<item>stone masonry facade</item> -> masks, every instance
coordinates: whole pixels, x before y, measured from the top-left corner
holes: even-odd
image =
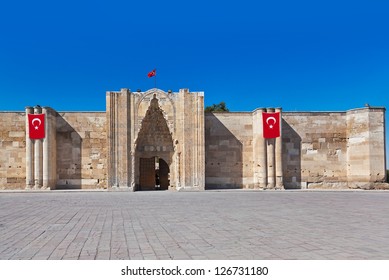
[[[182,89],[178,92],[165,92],[159,89],[152,89],[145,92],[132,92],[127,89],[106,92],[106,112],[58,112],[49,107],[28,107],[22,112],[0,112],[0,189],[101,189],[138,191],[158,188],[170,190],[200,190],[221,188],[276,189],[356,189],[388,189],[386,182],[385,135],[385,107],[368,107],[341,112],[282,112],[281,108],[260,108],[250,112],[204,113],[204,93]],[[273,139],[263,139],[262,112],[281,112],[281,137]],[[46,137],[42,140],[29,140],[27,114],[45,113]]]

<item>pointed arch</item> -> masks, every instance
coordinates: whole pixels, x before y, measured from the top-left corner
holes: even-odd
[[[155,172],[151,171],[153,169],[146,166],[152,161],[146,159],[155,159],[153,158],[162,159],[166,163],[168,168],[164,170],[170,170],[170,166],[173,161],[174,147],[172,134],[168,126],[167,120],[165,119],[163,110],[161,108],[155,93],[152,99],[140,126],[138,134],[135,143],[135,159],[140,170],[136,170],[136,184],[138,185],[137,189],[142,190],[142,182],[150,182],[154,177],[159,167],[154,164]],[[169,174],[166,174],[166,182],[168,182]],[[146,187],[146,188],[150,188],[149,183]]]
[[[136,136],[140,131],[142,126],[138,124],[143,122],[145,115],[142,117],[138,114],[143,115],[141,112],[141,107],[144,108],[144,104],[150,102],[155,96],[159,102],[159,106],[161,107],[163,115],[168,125],[170,131],[173,136],[176,132],[176,126],[175,122],[176,118],[176,108],[172,93],[168,93],[156,88],[155,88],[146,91],[146,92],[140,94],[140,98],[137,100],[135,116],[136,118],[135,124],[137,125],[136,130]],[[168,111],[172,112],[168,115]]]

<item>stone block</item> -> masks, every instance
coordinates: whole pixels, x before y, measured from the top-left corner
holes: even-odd
[[[9,137],[12,138],[25,138],[26,136],[26,132],[22,130],[20,131],[10,131],[9,133]]]

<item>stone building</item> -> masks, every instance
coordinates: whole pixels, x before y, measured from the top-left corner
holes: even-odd
[[[0,189],[53,189],[96,188],[114,190],[199,190],[219,188],[281,189],[300,188],[304,189],[321,188],[386,188],[385,143],[385,108],[369,107],[341,112],[282,112],[281,108],[262,108],[249,112],[204,113],[204,94],[183,89],[176,93],[153,89],[143,92],[132,92],[123,88],[120,92],[106,92],[106,112],[58,112],[48,107],[26,107],[25,112],[0,112]],[[263,139],[262,114],[266,112],[280,112],[282,117],[281,138]],[[42,140],[30,140],[27,114],[45,113],[45,127],[46,137]]]

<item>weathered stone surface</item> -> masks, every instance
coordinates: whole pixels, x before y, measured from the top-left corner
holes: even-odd
[[[25,159],[26,152],[25,151],[26,146],[25,133],[25,112],[4,112],[0,113],[1,117],[0,128],[0,189],[24,189],[25,187],[26,170]]]
[[[366,108],[350,110],[345,112],[283,112],[279,109],[258,109],[252,112],[216,113],[204,114],[204,97],[202,92],[190,92],[186,88],[177,93],[167,92],[157,89],[135,93],[123,88],[120,92],[106,92],[107,112],[57,112],[47,107],[42,109],[48,114],[47,121],[48,137],[42,141],[42,153],[36,153],[36,143],[28,138],[26,115],[33,108],[27,107],[25,112],[0,112],[0,189],[18,189],[33,188],[38,175],[42,188],[121,188],[131,190],[140,190],[142,182],[149,182],[151,187],[156,178],[155,170],[161,173],[161,185],[171,190],[203,190],[207,188],[249,188],[253,189],[280,188],[322,189],[387,189],[385,166],[385,136],[384,132],[385,108]],[[275,140],[265,140],[262,135],[262,111],[281,111],[282,120],[281,137]],[[38,163],[41,169],[36,172]]]
[[[205,162],[206,162],[205,175],[206,184],[207,188],[240,188],[244,186],[248,188],[253,186],[252,178],[253,170],[252,160],[253,155],[252,150],[252,137],[253,133],[252,122],[252,113],[238,113],[209,113],[205,114]]]
[[[57,188],[63,189],[82,188],[107,188],[107,158],[106,117],[105,112],[60,112],[57,116],[56,150],[57,154]]]
[[[205,185],[204,174],[204,104],[202,92],[190,92],[185,88],[176,93],[167,93],[158,89],[154,89],[144,92],[131,92],[125,88],[119,92],[107,92],[106,98],[107,102],[108,142],[109,151],[108,186],[132,190],[148,190],[152,188],[156,177],[161,173],[161,183],[165,188],[178,190],[193,189],[203,190]],[[158,167],[159,162],[164,168]]]

